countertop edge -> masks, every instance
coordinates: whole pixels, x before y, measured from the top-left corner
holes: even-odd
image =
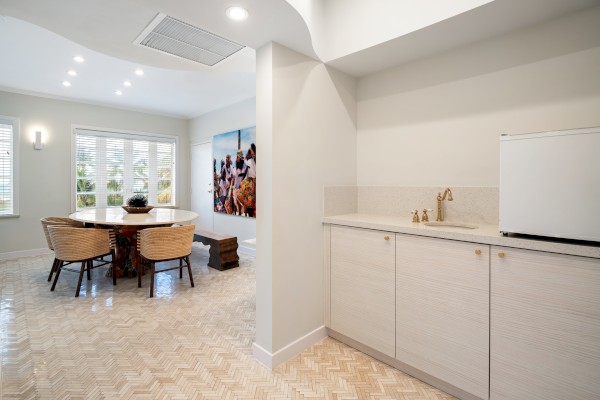
[[[600,245],[588,244],[575,244],[549,238],[539,238],[517,237],[513,235],[505,236],[500,234],[497,226],[476,224],[481,227],[472,230],[440,227],[429,227],[422,224],[413,224],[399,217],[371,214],[348,214],[335,216],[324,217],[321,223],[392,232],[452,240],[515,248],[586,257],[600,259]]]

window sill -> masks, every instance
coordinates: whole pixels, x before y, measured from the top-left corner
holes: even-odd
[[[21,216],[18,214],[2,214],[4,215],[0,215],[0,219],[7,218],[18,218]]]

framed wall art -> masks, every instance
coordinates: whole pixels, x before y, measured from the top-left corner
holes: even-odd
[[[219,134],[213,137],[213,161],[214,193],[214,212],[232,215],[255,218],[256,216],[256,127],[251,127]]]

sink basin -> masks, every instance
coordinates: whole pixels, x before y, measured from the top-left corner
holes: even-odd
[[[479,227],[475,225],[474,225],[452,222],[425,222],[424,225],[427,226],[437,227],[452,228],[472,229],[476,229]]]

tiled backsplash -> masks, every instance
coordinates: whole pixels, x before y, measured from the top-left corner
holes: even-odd
[[[412,220],[411,210],[418,209],[421,217],[423,209],[428,208],[434,210],[428,213],[431,221],[435,221],[437,214],[437,194],[444,191],[445,187],[401,187],[361,186],[359,187],[327,187],[324,191],[324,204],[325,216],[339,215],[358,212],[359,213],[405,216],[408,220]],[[451,187],[454,201],[443,201],[444,220],[469,223],[498,224],[499,212],[499,196],[497,187]],[[356,192],[356,200],[352,197]]]
[[[324,187],[324,217],[330,216],[348,214],[357,213],[358,209],[358,187],[354,186],[341,186],[337,187]]]

